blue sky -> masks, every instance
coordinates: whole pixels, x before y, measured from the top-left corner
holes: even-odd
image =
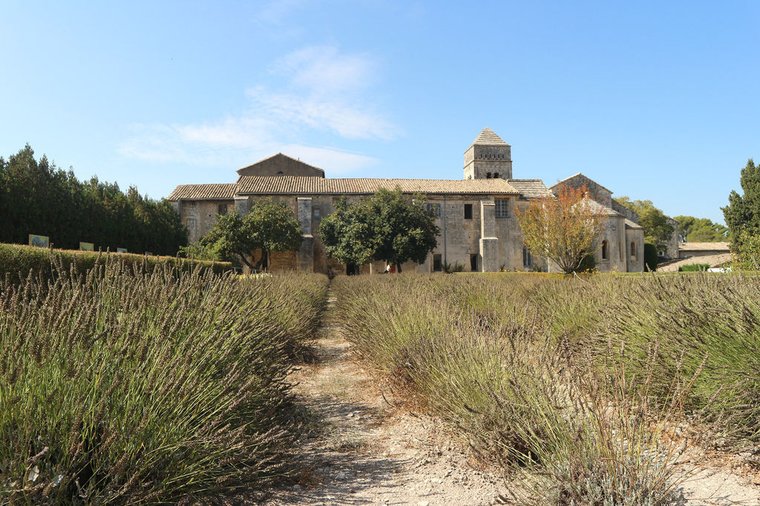
[[[328,177],[405,177],[461,179],[464,151],[483,127],[490,127],[512,145],[515,178],[542,178],[548,185],[580,171],[619,194],[652,201],[670,215],[686,214],[720,220],[729,190],[738,188],[739,173],[748,158],[760,159],[760,92],[760,2],[505,2],[325,1],[41,2],[5,0],[0,18],[0,118],[0,155],[7,157],[27,144],[84,179],[94,175],[159,199],[181,183],[234,182],[236,169],[280,151],[326,169]]]

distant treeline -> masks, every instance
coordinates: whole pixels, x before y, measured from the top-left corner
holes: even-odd
[[[78,249],[80,241],[94,243],[96,250],[123,248],[136,253],[148,252],[164,255],[175,255],[181,245],[187,245],[187,233],[175,211],[166,200],[157,201],[141,196],[135,187],[130,187],[124,194],[115,183],[100,182],[95,176],[88,181],[79,181],[72,172],[59,169],[44,156],[39,161],[35,160],[34,150],[28,145],[7,160],[0,157],[0,242],[27,243],[29,234],[47,235],[56,248]]]

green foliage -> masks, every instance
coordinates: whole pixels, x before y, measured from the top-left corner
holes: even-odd
[[[232,213],[218,216],[215,225],[200,241],[201,248],[213,255],[217,255],[223,259],[240,261],[253,270],[267,269],[269,265],[269,254],[273,252],[298,250],[302,240],[300,224],[292,212],[284,203],[266,199],[257,201],[246,215],[242,216],[237,213]],[[261,251],[258,260],[253,256],[256,250]]]
[[[698,263],[696,264],[691,264],[679,266],[678,271],[681,272],[704,272],[711,268],[709,264]]]
[[[409,261],[423,263],[428,255],[437,245],[436,237],[439,232],[431,212],[426,210],[420,197],[413,199],[407,198],[399,190],[391,191],[382,189],[371,197],[351,204],[343,201],[337,205],[336,212],[324,218],[320,225],[320,235],[329,256],[347,264],[363,265],[370,260],[381,260],[396,265],[399,271],[402,263]]]
[[[229,262],[192,260],[173,257],[148,256],[126,253],[107,253],[71,250],[48,249],[23,245],[9,244],[0,244],[0,280],[9,277],[14,282],[25,278],[31,273],[36,277],[49,279],[57,268],[61,268],[66,271],[71,270],[78,273],[83,274],[97,265],[101,265],[109,260],[117,259],[125,264],[150,271],[158,267],[170,266],[179,270],[188,272],[198,268],[220,274],[231,270],[232,266]]]
[[[690,216],[679,215],[673,218],[678,224],[680,239],[683,242],[722,242],[728,240],[728,228],[720,224],[715,223],[706,218],[697,218]]]
[[[760,271],[760,235],[753,235],[745,231],[740,234],[737,242],[738,248],[736,252],[735,260],[732,265],[739,270],[750,271]]]
[[[741,195],[735,191],[730,192],[728,205],[722,209],[732,240],[734,249],[738,250],[743,239],[760,235],[760,166],[755,165],[754,161],[750,159],[741,171],[740,182],[743,194]]]
[[[179,273],[165,265],[148,273],[118,261],[110,261],[85,275],[60,273],[51,284],[30,279],[17,286],[0,282],[0,349],[9,350],[0,361],[0,504],[175,504],[216,502],[237,491],[253,492],[295,475],[300,430],[286,379],[292,365],[287,353],[295,341],[312,337],[325,303],[326,279],[321,276],[238,278],[213,276],[210,272]]]
[[[615,199],[621,204],[634,212],[638,215],[639,219],[638,223],[644,228],[645,237],[645,241],[655,245],[659,251],[665,250],[667,245],[671,238],[675,229],[666,215],[649,200],[632,200],[625,196]]]
[[[0,242],[25,244],[30,233],[49,236],[56,247],[78,250],[80,241],[95,243],[96,247],[103,250],[122,247],[134,252],[149,252],[165,255],[175,255],[180,246],[187,243],[187,234],[171,204],[166,201],[154,201],[140,195],[133,186],[124,194],[116,184],[100,182],[96,177],[82,183],[69,171],[60,170],[44,156],[37,162],[29,145],[7,160],[0,158],[0,214],[3,218],[3,225],[0,229]]]
[[[654,244],[648,243],[644,243],[644,254],[645,270],[656,271],[659,261],[659,257],[658,253],[657,248]]]
[[[592,272],[595,270],[596,266],[595,262],[595,258],[593,254],[586,254],[583,258],[577,270],[579,272]]]

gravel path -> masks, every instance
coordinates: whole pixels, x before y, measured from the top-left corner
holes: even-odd
[[[416,413],[364,367],[351,352],[351,345],[331,321],[329,308],[321,334],[316,343],[314,363],[303,366],[293,374],[296,396],[314,415],[316,427],[304,450],[306,471],[300,484],[276,491],[264,504],[269,505],[390,505],[399,504],[425,506],[442,505],[488,505],[500,503],[499,497],[505,492],[505,482],[496,469],[487,469],[472,457],[464,440],[449,430],[437,419],[424,414]],[[760,489],[757,475],[733,472],[730,468],[713,465],[700,453],[683,466],[692,476],[682,486],[688,505],[737,505],[760,506]]]
[[[498,475],[480,467],[470,456],[465,442],[447,430],[440,421],[422,414],[415,414],[397,405],[401,402],[371,376],[350,352],[350,345],[330,323],[328,310],[327,323],[317,345],[317,363],[304,366],[294,374],[295,392],[316,416],[322,426],[307,448],[309,472],[300,485],[276,492],[265,504],[274,505],[297,504],[311,505],[330,504],[358,505],[362,504],[461,505],[481,505],[494,504],[501,490]]]

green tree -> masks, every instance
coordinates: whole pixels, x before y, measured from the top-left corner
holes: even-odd
[[[737,242],[738,246],[736,250],[736,256],[734,260],[733,266],[739,270],[756,271],[760,271],[760,234],[754,234],[744,231]]]
[[[155,201],[139,195],[135,188],[130,188],[125,195],[116,184],[100,182],[96,177],[86,182],[80,182],[71,170],[66,171],[59,169],[44,156],[37,160],[31,147],[28,145],[7,160],[0,158],[0,215],[3,219],[3,225],[0,229],[0,242],[25,243],[29,233],[48,235],[56,247],[77,249],[80,241],[93,242],[101,249],[124,247],[134,252],[150,251],[159,254],[174,255],[180,246],[187,243],[187,234],[171,204],[165,201]]]
[[[361,266],[372,260],[379,246],[379,236],[375,233],[374,220],[368,214],[368,207],[357,204],[349,205],[346,199],[342,198],[336,204],[335,212],[325,217],[320,224],[320,237],[329,256],[347,265]]]
[[[235,213],[218,216],[213,228],[200,240],[202,246],[214,252],[222,259],[241,262],[253,270],[268,270],[271,252],[298,250],[302,240],[301,228],[292,211],[283,203],[267,199],[256,202],[245,216]],[[258,250],[259,258],[254,257]]]
[[[664,250],[671,239],[675,229],[666,215],[649,200],[632,200],[626,196],[614,199],[621,204],[634,212],[638,215],[639,219],[638,223],[643,227],[645,236],[645,241],[655,245],[659,251]]]
[[[328,255],[344,263],[362,265],[370,260],[385,261],[396,266],[398,272],[401,272],[401,265],[408,261],[423,263],[429,253],[435,249],[439,230],[434,221],[434,217],[423,205],[422,197],[413,198],[403,195],[399,189],[393,191],[382,189],[369,198],[349,205],[344,201],[339,203],[334,213],[324,218],[320,226],[320,235]]]
[[[729,230],[733,248],[738,251],[744,241],[754,236],[760,235],[760,166],[755,165],[754,161],[750,159],[741,171],[740,182],[743,194],[733,191],[729,194],[729,202],[727,206],[722,208],[727,226]]]
[[[691,216],[680,215],[673,218],[678,224],[680,240],[683,242],[719,242],[726,241],[728,237],[728,228],[709,219],[705,218],[698,218]]]

